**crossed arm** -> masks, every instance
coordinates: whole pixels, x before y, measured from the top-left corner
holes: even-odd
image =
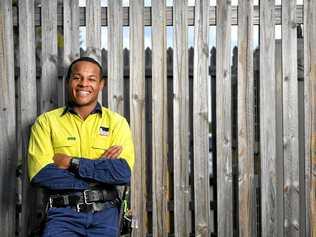
[[[122,151],[122,146],[113,146],[106,150],[99,159],[93,160],[82,158],[80,160],[78,173],[74,174],[68,170],[72,157],[64,154],[55,154],[53,158],[54,163],[46,166],[33,178],[32,182],[40,186],[51,189],[85,189],[89,188],[89,181],[103,183],[120,185],[125,184],[129,184],[131,173],[129,166],[125,160],[119,158]]]

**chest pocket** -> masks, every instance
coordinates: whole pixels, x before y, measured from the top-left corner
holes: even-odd
[[[110,140],[108,136],[103,136],[97,135],[93,144],[92,145],[92,155],[94,158],[98,158],[109,148],[110,144]]]
[[[60,153],[72,156],[77,156],[77,149],[75,148],[79,147],[77,145],[78,142],[74,139],[74,140],[63,139],[57,138],[59,139],[54,139],[53,142],[54,153]]]

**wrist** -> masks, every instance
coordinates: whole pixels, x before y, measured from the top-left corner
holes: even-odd
[[[73,157],[70,159],[69,166],[68,170],[73,173],[76,174],[80,171],[79,170],[80,159],[76,157]]]

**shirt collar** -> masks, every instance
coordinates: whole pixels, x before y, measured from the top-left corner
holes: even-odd
[[[62,116],[66,114],[68,112],[69,112],[73,114],[77,114],[74,109],[75,106],[74,105],[72,102],[69,102],[65,108],[62,114],[60,115]],[[93,114],[98,113],[102,115],[102,107],[98,101],[95,107],[91,112],[90,114]]]

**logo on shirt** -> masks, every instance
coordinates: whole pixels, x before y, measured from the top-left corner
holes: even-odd
[[[67,137],[67,140],[76,140],[76,138],[74,137]]]
[[[101,126],[99,130],[99,134],[102,136],[108,136],[109,132],[109,128],[105,127],[103,127]]]

